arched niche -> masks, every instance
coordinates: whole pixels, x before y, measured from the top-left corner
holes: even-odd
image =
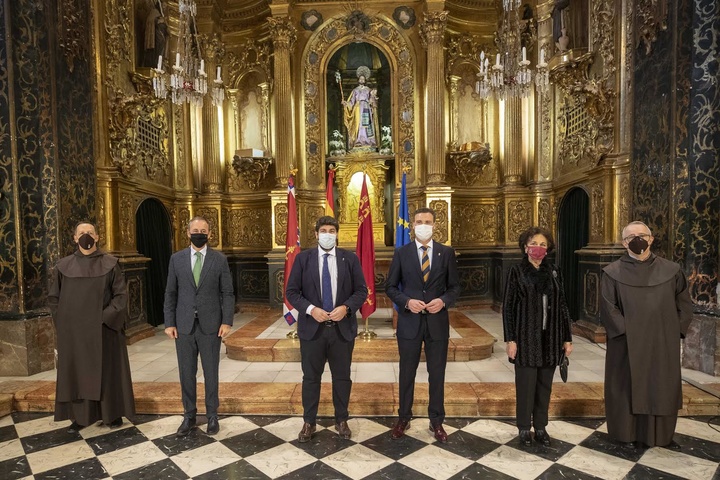
[[[403,163],[416,167],[416,110],[414,100],[416,84],[416,60],[413,45],[396,27],[390,19],[379,15],[372,17],[368,30],[361,34],[347,29],[344,17],[339,16],[329,20],[314,32],[306,45],[302,55],[303,71],[301,124],[302,132],[300,137],[304,142],[301,154],[304,175],[302,181],[305,187],[319,187],[324,186],[328,131],[326,111],[328,95],[326,79],[330,60],[336,51],[351,42],[365,42],[379,49],[387,59],[390,70],[389,83],[392,110],[390,116],[392,127],[394,161],[397,166]],[[409,181],[414,179],[412,172]],[[402,170],[395,168],[396,173]]]

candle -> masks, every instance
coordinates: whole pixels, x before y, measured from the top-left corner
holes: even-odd
[[[157,70],[162,70],[162,55],[159,55],[158,58]]]
[[[205,64],[204,65],[204,60],[201,59],[200,64],[199,74],[203,74],[205,70],[204,68]]]
[[[526,48],[524,45],[522,48],[522,61],[525,62],[526,60]]]
[[[219,80],[221,79],[221,66],[217,66],[217,68],[216,79]]]
[[[497,53],[496,56],[496,66],[500,66],[500,53]]]
[[[540,59],[539,64],[542,65],[544,64],[544,51],[541,47],[540,52]]]
[[[482,64],[485,58],[485,54],[483,50],[482,52],[481,50],[480,59],[481,64]]]
[[[176,61],[175,65],[176,67],[180,67],[180,52],[176,53]]]

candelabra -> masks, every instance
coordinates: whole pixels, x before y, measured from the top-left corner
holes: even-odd
[[[202,106],[204,97],[208,92],[208,78],[205,69],[205,62],[200,56],[201,49],[197,31],[196,20],[197,7],[194,0],[178,0],[179,26],[175,63],[172,67],[172,73],[168,76],[163,68],[163,56],[159,55],[157,68],[152,69],[154,73],[153,86],[156,97],[166,99],[169,90],[172,102],[179,105],[185,103]],[[224,88],[221,73],[221,67],[218,65],[211,93],[212,104],[219,105],[224,101]]]

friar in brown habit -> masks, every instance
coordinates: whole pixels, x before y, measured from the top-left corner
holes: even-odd
[[[627,254],[605,267],[601,283],[601,318],[607,333],[607,348],[605,372],[605,401],[608,433],[612,439],[631,449],[640,446],[664,446],[676,450],[681,448],[673,439],[678,411],[682,406],[680,351],[680,339],[684,337],[692,319],[692,305],[685,276],[678,264],[654,255],[649,248],[653,241],[650,229],[641,222],[631,222],[623,231],[622,238]]]
[[[74,241],[79,245],[74,254],[61,259],[56,266],[48,298],[56,329],[57,345],[57,374],[55,420],[74,420],[68,431],[75,431],[101,420],[113,429],[123,424],[122,418],[134,415],[134,400],[127,349],[125,341],[124,326],[127,315],[127,292],[124,277],[119,267],[117,258],[99,251],[97,245],[98,237],[93,224],[82,222],[75,227]]]

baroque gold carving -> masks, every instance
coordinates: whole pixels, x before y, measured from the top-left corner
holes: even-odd
[[[656,41],[658,31],[663,31],[667,29],[667,2],[660,0],[637,0],[635,11],[637,20],[635,28],[635,45],[637,47],[643,44],[645,48],[645,54],[650,55],[652,48],[652,44]]]
[[[425,12],[424,17],[425,21],[420,26],[420,37],[424,47],[426,47],[431,44],[443,43],[444,39],[445,29],[447,22],[449,11],[440,11],[436,12]]]
[[[122,193],[120,197],[120,225],[121,247],[124,250],[130,250],[135,248],[135,208],[138,203],[132,194],[126,193]]]
[[[458,204],[454,202],[452,208],[453,217],[457,219],[462,219],[462,222],[454,221],[452,227],[452,236],[454,245],[475,245],[481,243],[492,243],[496,242],[498,238],[497,225],[497,206],[493,204]]]
[[[492,160],[492,155],[487,143],[483,145],[477,142],[472,142],[469,146],[470,150],[461,150],[448,153],[450,159],[459,184],[463,186],[470,186],[476,183]]]
[[[630,206],[631,192],[629,178],[623,178],[620,183],[620,190],[618,193],[619,204],[618,205],[618,222],[620,226],[627,225],[630,221]]]
[[[597,183],[592,186],[591,193],[591,241],[601,243],[603,238],[604,227],[605,199],[603,187],[601,183]]]
[[[186,162],[184,148],[184,135],[183,112],[183,107],[179,105],[173,105],[173,119],[175,134],[175,152],[177,169],[176,170],[176,174],[177,186],[183,189],[187,187],[187,181]]]
[[[382,39],[382,44],[377,46],[381,48],[391,62],[398,66],[391,76],[391,90],[396,93],[398,101],[393,112],[393,134],[399,147],[397,158],[398,164],[414,165],[415,155],[415,137],[414,133],[415,111],[414,96],[415,70],[412,46],[407,40],[387,18],[380,16],[372,17],[367,39]],[[347,29],[343,18],[333,18],[318,28],[309,41],[303,61],[304,79],[303,85],[305,118],[324,118],[326,106],[322,102],[323,97],[320,93],[320,88],[324,88],[325,82],[322,60],[326,54],[344,42],[347,37],[353,35]],[[307,173],[306,180],[310,185],[317,186],[322,185],[324,165],[323,157],[325,149],[317,148],[312,151],[310,144],[325,145],[325,139],[322,122],[309,123],[305,121],[305,145],[304,150],[307,160]],[[413,183],[414,169],[408,175],[408,183]]]
[[[520,237],[523,232],[532,225],[532,207],[529,200],[511,200],[508,205],[508,233],[511,240],[514,240]]]
[[[489,289],[489,269],[488,265],[482,264],[483,265],[474,266],[467,268],[459,268],[459,280],[461,292],[466,292],[477,297],[488,293]]]
[[[274,49],[284,49],[288,50],[292,49],[297,39],[297,31],[289,17],[268,17],[267,19]]]
[[[265,81],[268,82],[272,91],[271,57],[270,44],[266,41],[260,41],[254,40],[246,42],[239,46],[237,55],[235,52],[229,52],[227,56],[227,66],[229,73],[229,85],[236,87],[241,78],[250,71],[255,71],[260,72]],[[283,39],[280,44],[284,44]]]
[[[435,224],[433,238],[442,243],[447,243],[448,239],[449,218],[448,211],[448,202],[444,200],[435,200],[430,202],[430,208],[435,211]]]
[[[190,211],[188,207],[181,207],[177,209],[176,221],[178,222],[173,226],[175,227],[177,243],[176,244],[177,247],[181,248],[189,244],[187,237],[187,226],[190,220]]]
[[[237,175],[245,180],[251,190],[257,190],[262,186],[263,182],[267,175],[269,168],[272,163],[272,158],[264,157],[255,158],[253,157],[240,157],[236,155],[233,158],[232,166]]]
[[[244,248],[271,249],[271,228],[270,221],[271,215],[270,208],[248,208],[246,209],[233,209],[228,211],[224,228],[227,233],[227,243],[224,247]]]
[[[275,205],[275,221],[276,225],[275,230],[275,243],[279,245],[285,246],[287,237],[288,208],[287,203],[279,203]]]
[[[87,38],[88,12],[88,8],[87,3],[79,0],[62,0],[57,3],[59,24],[58,31],[58,43],[67,63],[69,72],[73,72],[76,59],[87,61],[87,52],[86,43],[83,39]]]
[[[546,229],[553,232],[552,213],[552,206],[549,199],[542,198],[538,202],[538,226]]]
[[[118,69],[124,60],[129,66],[131,63],[131,53],[134,49],[133,40],[133,34],[131,30],[133,23],[134,4],[132,0],[107,0],[105,3],[105,13],[104,26],[106,34],[106,62],[107,73],[106,78],[114,83],[114,77],[119,73]]]

